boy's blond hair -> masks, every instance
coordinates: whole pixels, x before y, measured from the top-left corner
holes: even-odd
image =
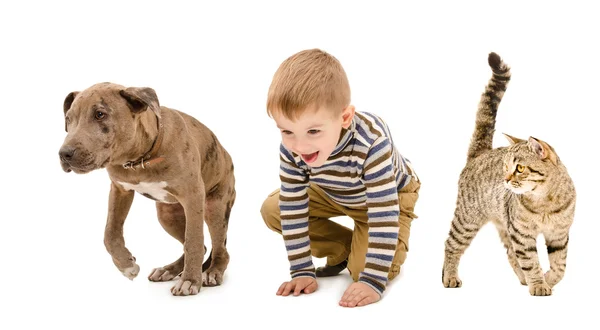
[[[323,106],[336,112],[331,115],[339,113],[350,104],[350,89],[348,80],[345,72],[339,61],[333,56],[319,49],[311,49],[298,52],[285,60],[275,73],[269,89],[267,103],[267,112],[271,117],[273,113],[280,113],[290,119],[296,119],[306,108],[317,109]]]

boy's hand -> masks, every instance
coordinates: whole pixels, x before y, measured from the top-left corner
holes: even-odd
[[[381,298],[379,294],[372,288],[368,285],[360,282],[355,282],[350,285],[345,292],[338,305],[345,307],[349,307],[364,306],[379,301]]]
[[[276,294],[279,295],[288,296],[293,290],[293,295],[296,296],[300,295],[302,293],[309,294],[314,292],[317,290],[318,286],[316,279],[309,277],[299,277],[295,278],[288,282],[284,282],[279,288]]]

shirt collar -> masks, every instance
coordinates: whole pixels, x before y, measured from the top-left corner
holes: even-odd
[[[340,134],[340,138],[337,145],[336,146],[330,156],[334,156],[340,152],[347,146],[349,142],[352,138],[355,130],[355,124],[356,126],[355,118],[353,118],[351,123],[348,129],[342,128],[342,130]]]

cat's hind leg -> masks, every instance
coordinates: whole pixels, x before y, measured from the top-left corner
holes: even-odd
[[[451,226],[448,237],[445,243],[445,256],[442,274],[442,281],[445,288],[455,288],[463,286],[458,274],[458,268],[460,259],[478,232],[485,222],[486,221],[473,221],[465,214],[458,214],[461,212],[455,212],[455,216],[451,223]]]

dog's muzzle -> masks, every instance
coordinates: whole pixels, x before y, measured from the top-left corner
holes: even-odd
[[[74,147],[68,146],[63,146],[59,151],[59,157],[61,162],[61,166],[66,173],[67,171],[67,173],[72,171],[71,166],[71,161],[72,161],[74,156],[75,156],[76,149]]]

